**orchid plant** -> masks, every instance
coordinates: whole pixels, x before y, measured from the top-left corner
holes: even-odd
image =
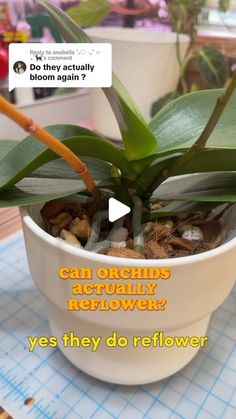
[[[114,73],[112,87],[103,90],[113,110],[120,128],[124,146],[119,147],[97,133],[76,125],[53,125],[45,129],[40,127],[4,99],[0,97],[0,111],[23,127],[29,134],[22,142],[6,139],[0,140],[0,207],[19,206],[45,202],[62,198],[76,202],[83,201],[88,192],[97,200],[105,200],[114,195],[120,200],[132,206],[136,216],[136,230],[140,229],[141,222],[203,210],[209,211],[223,203],[236,201],[236,118],[236,75],[235,73],[224,90],[220,89],[195,92],[180,97],[161,109],[148,125],[141,115],[132,99]],[[77,43],[91,42],[87,35],[71,18],[58,8],[46,1],[39,1],[53,19],[65,41]],[[161,204],[158,209],[153,210],[149,202]],[[58,120],[62,119],[62,115],[58,115]]]

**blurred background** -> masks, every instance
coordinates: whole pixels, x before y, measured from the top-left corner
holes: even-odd
[[[85,0],[81,1],[67,0],[50,0],[65,11],[79,24],[86,29],[93,40],[100,42],[111,42],[113,46],[113,65],[116,72],[137,102],[145,117],[149,119],[166,103],[182,94],[200,89],[224,87],[236,62],[236,0],[168,0]],[[8,47],[10,42],[63,42],[63,39],[50,19],[34,0],[0,0],[0,93],[38,120],[43,126],[60,122],[63,113],[63,123],[80,123],[91,126],[114,140],[119,140],[119,132],[113,117],[106,104],[101,92],[94,89],[55,89],[44,88],[28,89],[16,89],[12,92],[8,93]],[[2,133],[1,137],[20,139],[24,137],[24,133],[0,116],[0,121]]]

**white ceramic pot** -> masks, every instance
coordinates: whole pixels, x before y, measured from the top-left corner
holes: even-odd
[[[232,263],[236,256],[236,245],[235,230],[231,231],[228,242],[213,250],[200,254],[186,257],[162,260],[137,260],[105,256],[78,249],[49,235],[41,228],[42,222],[39,212],[39,205],[21,208],[21,213],[29,265],[33,279],[48,302],[49,318],[52,334],[57,337],[60,348],[65,355],[76,367],[93,376],[109,382],[123,384],[142,384],[160,380],[176,372],[186,365],[195,355],[200,348],[188,346],[180,348],[172,347],[155,348],[139,347],[133,348],[132,343],[124,348],[108,348],[102,342],[95,353],[89,348],[72,348],[66,349],[62,346],[61,339],[64,333],[72,331],[79,336],[95,336],[108,337],[113,331],[117,331],[119,336],[126,336],[131,343],[133,336],[152,336],[154,331],[163,332],[165,336],[205,336],[211,314],[227,297],[233,286],[236,275],[236,265]],[[165,311],[142,311],[138,310],[128,311],[67,311],[67,299],[72,297],[72,280],[64,281],[59,278],[58,272],[61,267],[83,267],[92,267],[94,273],[99,267],[169,267],[171,271],[171,279],[158,281],[157,294],[156,298],[166,298],[168,302]],[[232,213],[231,222],[235,221],[236,206]],[[90,283],[101,281],[94,276]],[[134,282],[133,280],[118,280],[125,283]]]
[[[152,104],[159,98],[176,89],[179,75],[179,69],[176,52],[176,33],[160,32],[153,30],[108,27],[96,27],[86,30],[87,34],[91,37],[94,42],[108,42],[112,44],[113,52],[113,69],[125,86],[135,101],[140,110],[146,119],[150,121],[150,112]],[[100,89],[91,89],[91,102],[92,120],[94,127],[97,131],[110,138],[119,139],[120,135],[119,129],[117,123],[105,96]],[[180,52],[182,59],[185,55],[189,45],[189,36],[180,34]]]

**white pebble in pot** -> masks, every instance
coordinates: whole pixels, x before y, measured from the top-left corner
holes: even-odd
[[[191,241],[199,241],[203,240],[203,234],[199,227],[192,226],[188,226],[190,227],[186,229],[185,230],[182,235],[182,238]]]
[[[193,226],[189,224],[181,224],[177,227],[177,231],[182,234],[187,230],[191,229]]]

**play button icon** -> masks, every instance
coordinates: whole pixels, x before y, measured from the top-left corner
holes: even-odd
[[[114,198],[110,198],[109,201],[109,221],[112,222],[113,222],[124,216],[130,212],[131,210],[128,206],[122,203]]]

